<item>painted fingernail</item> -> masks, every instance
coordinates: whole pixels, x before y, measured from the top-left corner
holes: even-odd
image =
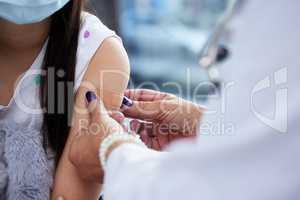
[[[64,198],[60,196],[56,199],[59,200],[64,200]]]
[[[125,96],[124,95],[122,105],[124,105],[128,107],[132,107],[133,105],[133,101],[127,97]]]
[[[97,97],[95,93],[90,91],[89,90],[86,94],[86,98],[88,102],[89,103],[97,99]]]

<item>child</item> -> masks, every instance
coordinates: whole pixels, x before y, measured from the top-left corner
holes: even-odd
[[[127,55],[118,36],[101,23],[95,16],[82,11],[84,0],[0,0],[0,7],[0,106],[0,177],[0,199],[18,200],[35,199],[48,200],[52,194],[53,199],[58,194],[62,194],[68,199],[98,199],[101,188],[100,184],[79,177],[75,167],[70,162],[67,156],[69,142],[74,138],[69,133],[71,128],[76,130],[82,128],[82,122],[88,119],[85,110],[85,93],[89,90],[97,91],[108,109],[116,109],[120,107],[123,94],[128,82],[129,72],[129,64]]]

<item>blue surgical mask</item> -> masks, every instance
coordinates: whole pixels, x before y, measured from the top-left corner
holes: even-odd
[[[68,3],[71,0],[0,0],[0,18],[2,18],[11,22],[18,24],[27,24],[36,23],[41,21],[49,17]]]

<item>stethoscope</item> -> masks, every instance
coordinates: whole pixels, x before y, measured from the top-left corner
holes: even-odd
[[[230,53],[227,47],[221,44],[221,39],[226,31],[228,23],[232,18],[236,10],[238,0],[229,0],[226,10],[217,22],[215,27],[204,46],[200,53],[199,65],[207,72],[208,80],[213,84],[214,88],[210,93],[216,93],[220,92],[221,88],[222,81],[219,70],[217,64],[223,61],[228,57]]]

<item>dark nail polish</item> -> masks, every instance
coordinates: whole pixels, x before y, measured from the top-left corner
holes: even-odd
[[[88,102],[89,103],[97,99],[97,97],[95,93],[90,91],[86,93],[86,98]]]
[[[134,106],[133,105],[133,104],[132,100],[125,96],[124,95],[122,105],[124,105],[128,107]]]

